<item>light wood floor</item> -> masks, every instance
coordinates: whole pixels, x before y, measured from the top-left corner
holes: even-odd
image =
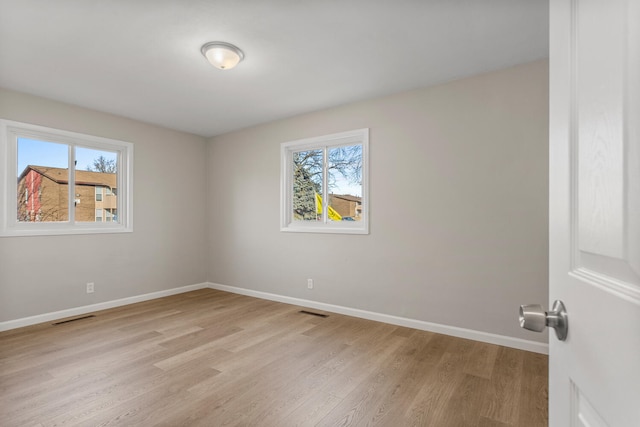
[[[5,426],[157,426],[460,426],[547,426],[547,356],[335,314],[325,318],[299,313],[299,307],[207,289],[94,313],[96,317],[57,325],[43,324],[0,333],[0,425]]]

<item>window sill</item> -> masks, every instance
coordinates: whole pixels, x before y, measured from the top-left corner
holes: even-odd
[[[47,227],[39,227],[33,224],[36,227],[8,227],[4,230],[0,230],[0,237],[51,236],[74,235],[103,234],[112,234],[129,233],[133,232],[133,228],[120,225],[95,227],[93,224],[86,226],[77,225],[72,228],[63,225],[59,227],[53,227],[49,223]]]
[[[369,234],[368,226],[356,227],[351,226],[325,225],[295,224],[296,225],[290,224],[289,226],[281,227],[280,231],[284,232],[303,233],[313,233],[336,234]]]

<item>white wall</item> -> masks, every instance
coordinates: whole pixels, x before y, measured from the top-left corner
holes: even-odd
[[[15,92],[0,89],[0,118],[13,120],[132,142],[134,146],[134,232],[129,234],[0,238],[0,322],[204,282],[207,278],[205,221],[206,165],[206,142],[204,138]],[[95,281],[95,294],[85,294],[85,283]]]
[[[548,84],[546,60],[449,83],[304,115],[213,138],[208,145],[203,138],[0,88],[0,118],[8,119],[129,141],[135,145],[134,202],[134,234],[0,238],[0,322],[209,281],[226,285],[542,342],[547,336],[519,330],[516,310],[520,303],[547,302],[547,146]],[[281,233],[279,229],[279,147],[281,142],[366,127],[371,128],[371,235],[332,235]],[[87,295],[83,290],[88,280],[96,283],[96,293]],[[315,279],[315,290],[306,290],[306,278]]]
[[[548,189],[548,62],[541,61],[449,83],[304,115],[220,136],[210,140],[208,156],[209,279],[216,283],[519,338],[546,341],[546,335],[520,331],[517,320],[518,306],[523,303],[547,303]],[[279,147],[282,142],[366,127],[370,128],[371,235],[331,235],[284,233],[279,231]],[[306,290],[306,278],[315,279],[315,290]]]

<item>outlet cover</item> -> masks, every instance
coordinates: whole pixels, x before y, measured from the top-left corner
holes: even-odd
[[[86,284],[86,293],[93,293],[94,291],[94,283],[92,282]]]

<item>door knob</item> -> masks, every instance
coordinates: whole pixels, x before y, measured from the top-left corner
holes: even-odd
[[[566,310],[562,301],[556,300],[553,305],[551,311],[545,312],[542,306],[537,304],[525,305],[520,305],[519,318],[520,326],[525,329],[537,332],[542,332],[547,326],[554,328],[558,339],[563,342],[566,339],[568,330],[568,319]]]

